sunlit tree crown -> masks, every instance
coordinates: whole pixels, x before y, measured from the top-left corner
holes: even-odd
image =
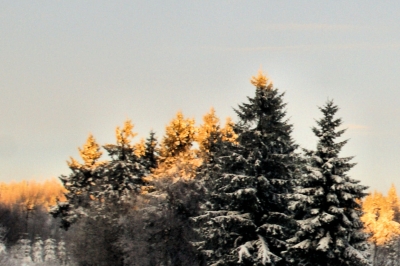
[[[166,132],[161,144],[160,152],[162,157],[173,157],[181,153],[187,152],[191,147],[193,143],[195,137],[196,131],[194,124],[195,123],[194,119],[184,118],[183,114],[179,111],[174,119],[166,127]]]
[[[238,135],[235,133],[233,128],[234,124],[234,123],[230,117],[227,117],[226,120],[224,127],[221,130],[222,136],[222,140],[224,141],[228,141],[234,143],[237,141]]]
[[[146,151],[146,144],[144,138],[142,138],[139,142],[134,145],[134,152],[137,157],[141,157],[145,155]]]
[[[399,208],[400,203],[398,198],[396,189],[394,185],[395,184],[392,184],[388,192],[388,196],[387,199],[390,204],[391,204],[392,208]]]
[[[393,237],[400,234],[400,224],[394,221],[394,211],[388,199],[378,192],[374,192],[366,197],[363,203],[363,215],[361,218],[365,226],[366,231],[371,234],[370,240],[378,245],[382,245],[386,243]]]
[[[101,157],[102,153],[100,150],[100,148],[92,134],[90,134],[87,139],[86,143],[84,144],[82,148],[78,148],[79,152],[80,155],[83,160],[86,167],[92,167],[96,165],[96,161]],[[76,167],[80,166],[79,162],[73,158],[71,156],[71,161],[66,163],[71,167]]]
[[[122,129],[119,127],[116,128],[116,135],[117,143],[121,145],[129,145],[133,137],[134,138],[137,134],[138,133],[134,133],[133,130],[134,125],[132,124],[131,120],[126,120]]]
[[[196,140],[199,144],[200,151],[204,151],[206,152],[208,151],[208,147],[206,147],[208,142],[207,140],[210,138],[211,134],[216,133],[218,130],[219,122],[219,118],[216,116],[214,108],[211,108],[209,113],[205,114],[203,117],[203,124],[199,126],[198,131],[196,138]]]
[[[250,81],[255,87],[259,88],[270,89],[268,90],[272,89],[273,84],[272,83],[270,79],[264,74],[263,73],[261,69],[258,72],[257,76],[252,76],[251,80]]]

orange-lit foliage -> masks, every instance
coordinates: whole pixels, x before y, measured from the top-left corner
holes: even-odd
[[[251,80],[250,81],[252,84],[258,88],[262,88],[264,89],[271,90],[273,85],[271,80],[265,75],[263,73],[261,69],[258,72],[257,76],[252,76]]]
[[[89,134],[88,138],[86,142],[83,146],[82,148],[78,148],[80,155],[84,162],[84,166],[90,168],[94,168],[103,163],[104,162],[98,162],[97,160],[101,157],[102,153],[100,150],[100,145],[98,144],[97,143],[92,134]],[[70,156],[71,162],[67,161],[68,166],[71,168],[78,168],[82,166],[78,161],[71,157]],[[118,132],[118,127],[117,130]]]
[[[371,234],[370,241],[378,245],[382,245],[386,243],[391,239],[396,236],[400,234],[400,224],[394,220],[394,209],[393,196],[389,192],[390,197],[384,197],[380,192],[374,192],[366,197],[363,203],[363,211],[364,213],[361,219],[363,221],[366,231]]]
[[[57,198],[63,201],[65,200],[64,195],[65,190],[58,180],[54,179],[47,180],[43,182],[31,181],[27,181],[4,183],[0,183],[0,203],[8,207],[13,207],[18,206],[26,210],[26,209],[30,210],[43,205],[46,209],[50,206],[55,205]]]
[[[219,119],[216,115],[215,110],[214,108],[211,108],[209,112],[203,116],[203,124],[198,127],[197,132],[195,139],[198,143],[200,152],[205,153],[209,152],[210,145],[209,143],[209,139],[212,134],[216,134],[218,132],[219,128]]]

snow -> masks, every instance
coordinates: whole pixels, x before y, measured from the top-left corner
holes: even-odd
[[[319,242],[318,243],[316,250],[319,250],[325,252],[329,249],[329,244],[332,243],[332,239],[329,233],[330,232],[327,232],[325,237],[321,238]]]

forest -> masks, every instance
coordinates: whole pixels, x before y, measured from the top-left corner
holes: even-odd
[[[299,265],[328,266],[347,265],[351,266],[372,265],[400,266],[400,203],[394,184],[385,195],[376,191],[369,193],[369,188],[350,176],[349,172],[355,165],[352,157],[341,157],[340,152],[348,141],[340,139],[346,131],[338,114],[339,108],[332,99],[320,104],[320,115],[312,131],[317,139],[313,150],[301,148],[292,137],[293,126],[288,119],[284,92],[275,87],[267,76],[261,71],[250,80],[255,89],[253,94],[235,108],[236,118],[228,118],[223,123],[212,107],[199,125],[180,111],[167,125],[163,136],[159,138],[151,131],[146,139],[137,140],[132,121],[128,120],[115,129],[115,143],[100,145],[92,134],[79,149],[80,159],[70,158],[67,162],[71,173],[44,182],[26,181],[0,184],[0,265],[80,265],[84,266],[121,265],[154,266],[207,265],[219,266],[242,265]]]

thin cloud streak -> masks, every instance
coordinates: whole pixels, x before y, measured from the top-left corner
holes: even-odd
[[[345,124],[344,127],[351,130],[368,130],[369,128],[368,126],[360,124]]]
[[[400,50],[400,42],[394,42],[392,43],[383,43],[379,44],[363,43],[337,44],[306,45],[295,45],[273,46],[245,47],[202,47],[202,49],[209,50],[213,50],[221,52],[255,52],[264,51],[287,52],[304,52],[327,51],[350,50]]]
[[[314,30],[321,31],[348,31],[362,29],[362,27],[353,25],[339,24],[299,24],[293,23],[291,24],[271,24],[263,26],[260,27],[260,30],[275,31],[316,31]]]

